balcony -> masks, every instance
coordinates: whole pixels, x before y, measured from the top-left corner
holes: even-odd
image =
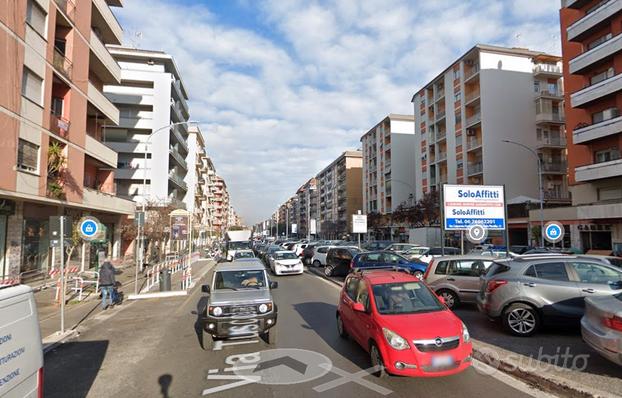
[[[69,80],[73,79],[72,78],[72,62],[60,51],[56,48],[54,48],[53,59],[53,65],[56,70],[63,76]]]
[[[174,170],[171,170],[168,175],[169,179],[170,180],[185,191],[187,191],[187,185],[183,180],[183,178],[178,175]]]
[[[557,112],[540,111],[536,110],[536,124],[545,123],[560,124],[564,124],[565,120],[564,115]]]
[[[576,9],[580,9],[581,8],[591,0],[562,0],[562,6],[568,8]]]
[[[55,2],[60,10],[73,22],[75,22],[75,15],[76,5],[74,0],[55,0]]]
[[[594,48],[585,52],[569,61],[569,72],[572,74],[576,74],[581,72],[592,65],[622,50],[622,34],[619,34],[608,40]]]
[[[61,116],[58,116],[50,112],[50,131],[59,136],[65,138],[67,138],[69,134],[70,126],[71,125],[70,121]]]
[[[174,100],[171,100],[171,104],[170,106],[171,110],[171,114],[173,122],[184,122],[185,120],[181,112],[180,106],[177,101],[176,103]]]
[[[438,131],[435,136],[436,141],[440,141],[445,139],[446,137],[446,131],[444,130],[442,131]]]
[[[117,168],[117,160],[118,156],[116,152],[101,142],[94,138],[90,135],[86,133],[85,149],[86,153],[90,156],[104,163],[113,168]]]
[[[575,180],[579,182],[584,182],[613,177],[619,177],[622,173],[622,159],[615,160],[578,167],[575,168]]]
[[[534,77],[539,78],[553,78],[553,79],[562,77],[562,71],[561,67],[555,64],[548,64],[542,63],[536,65],[533,70]]]
[[[441,151],[443,152],[439,152],[437,160],[437,162],[441,162],[446,160],[447,158],[447,152],[445,151]]]
[[[481,162],[477,162],[475,163],[471,163],[467,164],[467,175],[470,176],[480,174],[484,173],[483,172],[483,163]]]
[[[103,192],[86,187],[83,187],[83,204],[88,208],[94,210],[98,210],[121,214],[133,214],[135,211],[135,201],[124,199],[112,194],[103,193]]]
[[[481,112],[477,112],[477,113],[469,117],[467,117],[466,122],[465,128],[468,128],[473,126],[481,122]]]
[[[555,100],[559,101],[563,100],[563,94],[562,90],[548,91],[550,90],[542,90],[537,93],[535,98],[536,100],[541,99]]]
[[[171,129],[173,133],[173,135],[181,146],[187,151],[189,150],[186,141],[182,135],[179,130],[179,126],[173,126]]]
[[[564,136],[560,135],[560,136],[551,137],[551,136],[547,137],[543,137],[537,140],[536,148],[565,148],[567,143]]]
[[[589,86],[572,94],[571,97],[571,107],[579,107],[590,103],[591,102],[612,94],[622,90],[622,73]]]
[[[135,168],[126,167],[122,168],[117,168],[115,171],[115,179],[119,179],[138,180],[142,181],[146,177],[148,177],[148,173],[146,174],[147,169],[143,168]]]
[[[169,147],[169,152],[171,155],[183,169],[187,171],[188,169],[187,163],[183,157],[175,147]]]
[[[571,198],[569,192],[560,190],[547,190],[545,191],[544,192],[544,198],[545,200],[554,201],[569,201]]]
[[[109,5],[107,4],[106,0],[93,0],[93,11],[97,11],[93,15],[92,24],[100,30],[104,36],[105,42],[111,44],[122,44],[122,39],[123,31],[118,21],[112,12]]]
[[[480,69],[479,64],[475,64],[470,68],[467,69],[465,66],[465,70],[464,74],[465,78],[464,79],[465,83],[473,77],[479,74]]]
[[[566,162],[544,162],[540,165],[542,165],[542,170],[543,174],[566,174],[567,170],[567,166]]]
[[[579,128],[575,128],[573,132],[573,144],[579,144],[584,143],[589,141],[616,134],[622,132],[622,116],[618,116],[598,123]]]
[[[121,77],[121,70],[117,62],[116,62],[98,36],[95,31],[91,30],[90,41],[91,54],[95,56],[89,58],[94,61],[89,63],[89,67],[99,76],[104,84],[119,84]]]
[[[478,148],[482,146],[482,139],[476,136],[472,136],[467,138],[467,150],[469,151]]]
[[[111,121],[114,125],[119,125],[120,121],[120,114],[118,108],[97,88],[89,81],[87,88],[87,96],[90,103],[92,104]]]
[[[578,20],[567,28],[567,36],[569,41],[580,41],[596,29],[602,24],[608,21],[610,17],[622,10],[622,2],[618,1],[607,1]]]
[[[440,110],[436,113],[435,122],[438,122],[445,118],[446,114],[445,110],[443,109],[441,110]]]
[[[478,89],[479,90],[474,90],[465,94],[465,105],[467,105],[476,100],[480,98],[480,90]]]

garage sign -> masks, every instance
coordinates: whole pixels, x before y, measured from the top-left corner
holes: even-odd
[[[485,228],[491,230],[505,230],[506,226],[505,211],[504,186],[462,185],[449,185],[447,184],[443,186],[443,192],[444,226],[445,230],[467,230],[474,225],[480,225]]]

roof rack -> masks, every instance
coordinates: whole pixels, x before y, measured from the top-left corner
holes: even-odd
[[[542,253],[526,254],[514,256],[512,259],[518,261],[542,260],[546,259],[557,258],[561,257],[564,258],[579,258],[577,255],[560,253],[550,252],[552,253]]]

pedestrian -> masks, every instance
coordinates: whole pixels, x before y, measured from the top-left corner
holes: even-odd
[[[106,304],[107,298],[111,304],[108,305],[112,306],[114,302],[113,297],[115,285],[115,269],[109,259],[105,260],[99,272],[99,286],[101,290],[102,298],[102,310],[106,310],[108,307]]]

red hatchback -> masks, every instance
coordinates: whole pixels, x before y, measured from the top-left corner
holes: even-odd
[[[421,280],[407,273],[396,271],[371,270],[349,274],[341,292],[337,312],[337,325],[340,336],[345,338],[350,336],[369,352],[372,366],[380,365],[382,369],[375,374],[383,376],[388,373],[397,375],[423,377],[434,377],[450,375],[461,372],[471,365],[472,355],[472,345],[467,327]]]

